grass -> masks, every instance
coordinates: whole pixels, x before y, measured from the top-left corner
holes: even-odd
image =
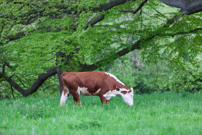
[[[86,135],[102,134],[113,135],[179,135],[202,135],[202,94],[180,93],[166,92],[168,93],[157,93],[141,95],[134,95],[134,106],[131,107],[124,103],[120,96],[111,99],[111,104],[102,106],[99,97],[89,96],[91,97],[81,97],[82,108],[74,104],[71,96],[63,107],[59,107],[59,97],[50,97],[36,98],[30,97],[11,100],[4,100],[0,101],[0,134],[5,135],[48,135],[75,135],[79,134]]]

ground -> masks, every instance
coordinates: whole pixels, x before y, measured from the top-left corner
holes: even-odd
[[[172,134],[179,135],[177,134],[190,135],[202,135],[202,94],[180,93],[167,92],[165,93],[158,93],[139,95],[134,95],[134,106],[129,106],[125,104],[122,98],[118,96],[111,99],[110,105],[102,105],[98,96],[81,96],[82,108],[74,104],[71,96],[63,107],[59,106],[59,96],[55,97],[41,97],[37,98],[31,97],[0,101],[0,108],[2,108],[0,112],[0,134],[11,135],[13,134],[18,135],[25,135],[29,134],[36,135],[46,134],[50,135],[59,134],[57,135],[72,134],[89,134],[93,134],[126,135],[132,134],[145,135],[167,135]]]

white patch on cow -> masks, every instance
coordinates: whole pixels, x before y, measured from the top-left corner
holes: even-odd
[[[80,91],[80,94],[83,95],[89,96],[92,95],[92,94],[88,92],[88,88],[82,87],[78,87],[77,91]]]
[[[112,90],[111,92],[111,90],[104,94],[103,96],[106,97],[106,100],[110,100],[111,97],[115,97],[117,95],[121,95],[122,99],[123,97],[124,102],[130,106],[134,105],[133,104],[133,88],[131,88],[131,92],[129,92],[129,90],[122,88],[121,87],[119,91],[115,90]],[[120,93],[124,91],[127,92],[126,94]]]
[[[93,95],[99,95],[99,93],[101,89],[98,89],[95,93],[91,93],[87,90],[89,89],[85,87],[78,87],[77,91],[79,94],[80,95],[90,96]]]
[[[120,81],[117,77],[112,74],[105,72],[106,74],[115,79],[115,80],[123,85],[126,85]]]
[[[81,87],[78,87],[77,91],[80,97],[80,89],[79,88]]]
[[[120,93],[120,92],[116,90],[115,90],[110,91],[112,90],[109,91],[102,96],[106,97],[106,100],[108,100],[112,97],[114,97]]]
[[[66,94],[65,95],[63,90],[62,93],[60,100],[60,105],[63,105],[67,99],[68,98],[69,90],[70,89],[66,89],[68,90]]]
[[[99,89],[93,94],[95,95],[99,95],[99,93],[101,89]]]

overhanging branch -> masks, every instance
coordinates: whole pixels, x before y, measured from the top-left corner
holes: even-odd
[[[55,12],[51,12],[51,11],[44,13],[46,10],[44,9],[48,9],[55,8],[61,11],[63,12],[61,13],[72,14],[78,14],[77,10],[77,6],[76,8],[69,8],[69,5],[63,4],[52,6],[48,6],[46,2],[45,6],[44,4],[42,9],[42,7],[38,7],[38,9],[34,9],[34,8],[23,14],[18,16],[11,15],[9,14],[5,14],[1,13],[0,16],[0,17],[4,18],[8,18],[13,20],[17,20],[20,17],[28,16],[33,15],[38,15],[42,16],[46,15],[44,16],[50,15],[48,16],[55,14]],[[92,8],[90,10],[94,12],[99,12],[106,11],[116,6],[123,4],[127,2],[127,0],[112,0],[112,1],[105,3],[99,5],[98,7]],[[89,10],[89,9],[85,9],[85,8],[80,11],[80,12]],[[33,7],[37,7],[35,6],[37,5],[33,6]],[[29,5],[31,5],[30,3]],[[31,18],[33,18],[32,16]]]
[[[139,40],[130,47],[132,48],[127,48],[123,49],[120,51],[116,53],[116,56],[118,57],[114,57],[113,60],[115,60],[120,57],[123,56],[128,53],[136,49],[140,49],[140,45],[145,42],[154,38],[156,36],[152,35],[154,36],[151,36],[145,39],[141,39]],[[110,56],[107,58],[99,61],[94,64],[90,65],[84,65],[82,71],[91,71],[96,69],[99,68],[99,67],[101,64],[102,63],[105,61],[108,61],[109,57],[110,58],[112,57]],[[107,63],[111,63],[109,62],[111,61],[107,62]]]
[[[40,30],[44,29],[48,29],[50,28],[43,26],[45,27],[39,27],[28,32],[22,31],[19,32],[14,35],[11,35],[7,36],[8,41],[7,42],[19,39],[25,36],[27,34],[25,33],[30,33]],[[92,26],[97,23],[104,19],[104,15],[100,14],[102,15],[100,15],[95,18],[94,18],[88,22],[86,27],[84,28],[86,29],[90,26]],[[64,30],[66,29],[59,29],[58,32]],[[73,27],[71,28],[76,30],[76,28]]]
[[[179,35],[188,34],[197,32],[202,30],[202,28],[197,28],[192,30],[180,32],[173,33],[163,34],[157,34],[157,36],[170,36],[175,37],[173,36]]]
[[[6,73],[2,74],[4,73],[0,73],[0,76],[4,76],[2,77],[5,78],[7,82],[25,97],[37,91],[39,87],[43,84],[46,79],[56,74],[57,73],[57,69],[56,67],[52,67],[54,68],[49,68],[51,69],[47,70],[47,72],[39,75],[38,78],[29,89],[26,90],[24,89],[19,85],[10,77],[8,77]]]
[[[16,20],[18,18],[26,16],[30,16],[32,14],[35,16],[28,17],[27,20],[21,20],[24,22],[18,22],[19,25],[19,23],[28,24],[32,22],[32,21],[29,20],[34,19],[34,17],[44,16],[43,12],[45,12],[45,10],[44,9],[36,10],[38,9],[33,9],[26,13],[17,17],[13,16],[14,15],[4,14],[0,14],[0,17],[5,18],[13,19]],[[105,10],[105,11],[110,9],[121,4],[123,4],[128,1],[126,0],[113,0],[107,3],[101,4],[98,7],[90,9],[93,11],[96,12]],[[22,38],[24,35],[25,37],[25,32],[23,31],[20,32],[15,34],[16,35],[11,35],[7,36],[8,41],[5,43],[8,43],[10,41]],[[89,28],[87,27],[91,25],[91,26],[104,19],[104,14],[103,16],[102,14],[95,18],[94,18],[88,22],[86,27],[84,29]],[[56,4],[55,8],[62,9],[64,9],[65,10],[61,13],[71,14],[72,12],[77,13],[76,11],[72,10],[71,9],[69,13],[68,10],[68,6],[63,4],[64,5],[57,6]],[[40,27],[36,29],[29,32],[30,33],[44,28],[45,27]],[[51,12],[47,12],[46,15],[50,15],[54,13]],[[88,9],[83,9],[83,11],[87,10]],[[4,44],[2,43],[0,42],[0,44]],[[50,7],[48,8],[53,8],[51,7]],[[76,28],[75,29],[76,31]]]
[[[153,34],[149,37],[138,40],[137,42],[132,45],[130,49],[128,48],[123,49],[120,51],[116,53],[117,57],[114,57],[114,60],[136,49],[140,49],[141,48],[140,45],[147,41],[148,41],[156,37],[157,36],[173,36],[183,34],[193,33],[198,31],[201,30],[202,30],[202,28],[195,28],[197,29],[186,31],[188,32],[178,32],[174,34],[166,34],[162,35],[158,34]],[[98,66],[102,64],[99,63],[103,63],[105,61],[109,61],[106,59],[108,59],[112,56],[108,56],[110,57],[99,61],[94,64],[90,65],[84,65],[82,71],[91,71],[96,69],[100,67]],[[174,16],[170,19],[167,21],[168,22],[161,27],[165,28],[168,27],[173,24],[178,16],[176,15]]]
[[[124,10],[120,9],[119,12],[126,12],[136,14],[143,6],[148,0],[143,0],[142,2],[136,10]]]

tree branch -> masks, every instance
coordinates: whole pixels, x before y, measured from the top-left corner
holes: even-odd
[[[127,0],[114,0],[110,1],[110,2],[99,5],[99,7],[92,9],[92,11],[97,12],[97,11],[102,12],[103,10],[106,11],[116,6],[123,4],[127,2]],[[133,0],[135,1],[137,0]]]
[[[9,62],[6,62],[6,66],[10,68],[11,69],[14,67],[10,65]]]
[[[173,34],[173,33],[163,34],[161,35],[162,34],[157,34],[157,36],[172,36],[173,37],[177,35],[187,34],[196,32],[202,30],[202,28],[195,28],[197,29],[189,30],[190,31],[177,32]]]
[[[136,10],[124,10],[120,9],[119,12],[126,12],[136,14],[143,6],[148,0],[143,0],[142,2]]]
[[[155,35],[151,36],[145,39],[141,39],[136,42],[136,43],[131,46],[131,48],[127,48],[123,49],[120,51],[116,53],[116,56],[118,57],[114,57],[113,61],[114,60],[115,60],[120,57],[136,49],[140,49],[140,45],[146,41],[153,39],[155,36],[153,36]],[[110,56],[107,58],[99,61],[94,64],[90,65],[84,65],[82,71],[91,71],[96,69],[100,67],[98,66],[105,61],[108,61],[109,57],[110,58],[112,57]],[[111,62],[106,62],[109,63]]]
[[[34,9],[20,16],[16,17],[12,15],[6,14],[0,14],[0,17],[8,18],[16,20],[18,18],[22,16],[22,17],[27,16],[31,16],[29,15],[34,14],[34,16],[32,16],[26,20],[21,20],[24,22],[19,22],[17,23],[22,23],[27,25],[28,24],[32,22],[31,19],[34,19],[34,17],[44,16],[43,12],[46,10],[42,9],[41,10],[41,11]],[[98,7],[91,9],[91,10],[95,12],[99,11],[100,12],[104,10],[106,10],[105,11],[110,9],[121,4],[123,4],[128,0],[113,0],[107,3],[102,4]],[[22,38],[24,35],[25,37],[25,32],[23,31],[20,32],[14,35],[11,35],[7,36],[8,41],[5,43],[9,43],[7,42],[11,41]],[[91,26],[104,19],[104,15],[102,14],[95,18],[94,18],[88,22],[86,27],[84,28],[87,29],[91,24]],[[63,6],[56,6],[57,8],[62,9],[67,9],[69,8],[65,5],[61,5]],[[29,32],[30,33],[44,28],[46,27],[40,27],[36,29]],[[64,11],[62,13],[70,14],[75,10],[70,10],[70,12]],[[46,15],[48,14],[49,15],[54,14],[56,13],[47,12]],[[84,11],[88,9],[83,9]],[[4,44],[2,43],[0,42],[0,44]],[[50,6],[49,8],[51,8]]]
[[[7,42],[19,39],[25,36],[27,32],[21,31],[20,32],[15,34],[16,35],[11,35],[7,36],[7,39],[10,41],[7,41]],[[86,27],[84,28],[86,29],[89,27],[87,26],[92,26],[100,21],[104,19],[104,15],[100,14],[102,15],[100,15],[95,18],[94,18],[88,22]],[[43,26],[45,27],[39,27],[36,29],[30,31],[27,33],[31,33],[34,32],[38,30],[41,30],[48,27]],[[66,29],[58,29],[58,32],[64,30]]]
[[[17,33],[14,35],[9,35],[5,38],[9,40],[5,43],[8,43],[10,41],[16,40],[21,38],[25,36],[26,36],[27,33],[31,33],[37,31],[37,30],[41,30],[45,28],[48,28],[44,26],[43,27],[39,27],[30,31],[26,32],[25,31],[21,31]],[[1,41],[0,43],[1,45]],[[3,44],[3,43],[2,42],[2,44]]]
[[[14,74],[9,77],[12,78],[13,76],[17,77],[17,78],[23,86],[23,87],[27,88],[27,86],[25,86],[21,79],[16,75]]]
[[[57,69],[56,67],[52,67],[54,68],[49,68],[51,69],[47,70],[47,72],[39,75],[38,78],[29,89],[26,90],[24,89],[13,80],[12,78],[8,77],[6,73],[2,74],[1,72],[0,75],[1,76],[3,76],[9,84],[13,87],[25,97],[37,91],[39,87],[43,84],[45,80],[51,76],[55,75],[57,73]]]
[[[102,14],[100,14],[100,15],[95,18],[94,18],[87,23],[87,25],[85,29],[87,29],[89,25],[90,26],[91,25],[92,26],[104,19],[104,15]]]
[[[117,57],[114,57],[114,60],[136,49],[140,49],[140,45],[144,43],[144,42],[152,39],[157,36],[161,36],[159,35],[161,34],[153,34],[149,37],[145,38],[139,40],[129,48],[122,49],[122,50],[116,53]],[[82,71],[91,71],[96,69],[99,68],[100,63],[103,63],[104,61],[108,61],[109,58],[111,58],[111,56],[108,56],[110,57],[99,61],[94,64],[90,65],[85,64],[82,69]],[[164,28],[168,27],[173,24],[178,16],[176,15],[174,16],[166,22],[167,23],[162,26]],[[202,29],[202,28],[196,28],[196,29],[188,31],[189,32],[178,32],[174,34],[170,34],[170,35],[168,34],[163,36],[171,36],[182,34],[186,34],[192,32],[192,33]],[[161,35],[162,36],[164,35]]]
[[[28,12],[25,13],[19,16],[16,16],[8,14],[0,14],[1,17],[16,20],[20,17],[29,16],[33,14],[33,15],[37,15],[40,14],[42,16],[47,15],[45,16],[50,15],[48,16],[55,14],[55,12],[52,12],[50,11],[44,14],[45,10],[46,11],[45,9],[57,8],[58,10],[62,10],[62,13],[71,14],[78,14],[77,9],[78,8],[73,8],[69,9],[69,5],[62,4],[64,5],[59,5],[51,6],[43,5],[43,7],[46,6],[46,8],[38,7],[40,9],[36,10],[38,9],[33,9]],[[112,8],[121,4],[123,4],[128,1],[126,0],[113,0],[107,3],[101,4],[98,7],[90,9],[92,11],[95,12],[102,12],[103,10],[106,11]],[[80,12],[84,11],[89,10],[89,9],[84,9],[81,11]],[[33,18],[35,17],[30,17]]]

